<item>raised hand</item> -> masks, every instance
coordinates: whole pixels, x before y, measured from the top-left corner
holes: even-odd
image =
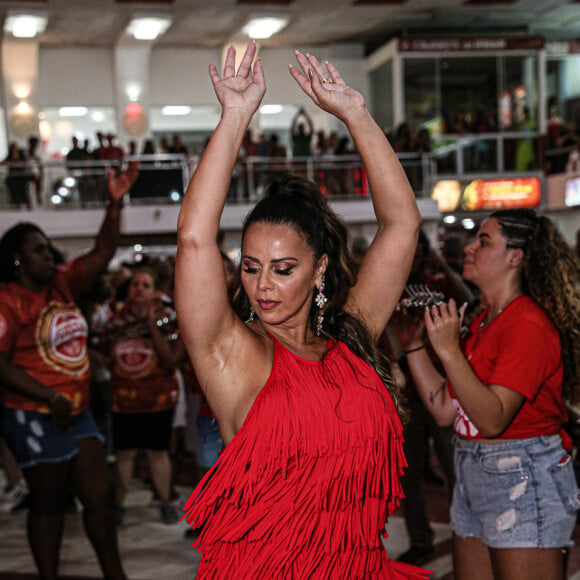
[[[362,95],[347,85],[333,65],[327,62],[324,67],[316,57],[296,51],[296,58],[302,70],[290,64],[290,73],[305,93],[322,109],[334,115],[344,121],[348,116],[365,107],[365,102]]]
[[[108,180],[108,189],[111,199],[115,201],[120,200],[123,196],[126,193],[130,190],[138,175],[138,170],[139,164],[135,161],[131,161],[128,165],[127,169],[118,175],[116,175],[114,169],[109,169]]]
[[[424,320],[430,342],[439,358],[443,360],[454,351],[460,350],[459,344],[460,330],[466,310],[467,304],[464,304],[458,309],[454,300],[452,299],[447,303],[441,303],[440,305],[425,309]]]
[[[245,113],[253,115],[257,109],[265,93],[265,83],[261,61],[257,59],[252,66],[256,51],[256,43],[250,42],[247,48],[236,73],[235,68],[235,62],[236,50],[232,47],[228,48],[222,78],[213,64],[209,66],[209,74],[219,101],[223,110],[239,109]]]

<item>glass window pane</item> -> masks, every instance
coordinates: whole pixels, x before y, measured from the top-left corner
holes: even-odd
[[[503,79],[500,98],[501,118],[501,127],[505,131],[537,130],[538,108],[537,69],[536,56],[514,56],[512,57],[500,57],[501,75]]]
[[[436,71],[437,59],[428,58],[416,59],[404,59],[404,84],[405,118],[411,127],[415,129],[426,123],[430,122],[439,117],[438,94]]]
[[[496,131],[497,107],[497,78],[496,59],[492,57],[450,57],[441,59],[440,64],[442,110],[446,133],[456,134],[490,132]]]

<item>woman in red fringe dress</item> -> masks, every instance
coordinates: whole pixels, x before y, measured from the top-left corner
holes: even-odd
[[[188,523],[201,531],[197,544],[202,556],[196,578],[297,579],[371,579],[426,578],[426,571],[389,559],[382,543],[386,518],[395,509],[402,494],[399,479],[405,466],[398,409],[401,398],[375,345],[403,290],[415,251],[420,219],[413,192],[391,147],[367,110],[362,96],[347,85],[332,64],[322,65],[315,57],[296,53],[299,67],[290,66],[290,74],[315,104],[345,123],[366,166],[379,228],[355,280],[345,226],[330,209],[315,184],[294,175],[275,180],[245,221],[242,240],[241,283],[231,306],[216,236],[232,173],[245,132],[266,91],[261,61],[253,61],[257,47],[250,43],[236,72],[234,48],[228,50],[222,77],[212,64],[208,70],[222,108],[222,116],[187,190],[179,217],[176,274],[176,303],[181,332],[202,389],[216,417],[226,448],[194,491],[186,507]]]

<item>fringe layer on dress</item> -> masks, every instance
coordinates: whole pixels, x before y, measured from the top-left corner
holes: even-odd
[[[391,398],[376,373],[342,343],[335,344],[321,362],[302,360],[276,342],[272,374],[256,400],[243,426],[193,492],[185,507],[187,524],[202,531],[197,541],[202,557],[196,579],[318,579],[322,580],[415,579],[428,578],[424,570],[389,559],[382,543],[387,516],[393,512],[403,494],[399,479],[406,464],[402,449],[402,427]]]

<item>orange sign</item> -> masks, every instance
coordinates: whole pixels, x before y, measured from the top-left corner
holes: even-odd
[[[531,207],[539,206],[541,197],[541,183],[539,178],[534,177],[526,178],[482,179],[472,181],[466,186],[460,204],[462,210],[486,210]]]

